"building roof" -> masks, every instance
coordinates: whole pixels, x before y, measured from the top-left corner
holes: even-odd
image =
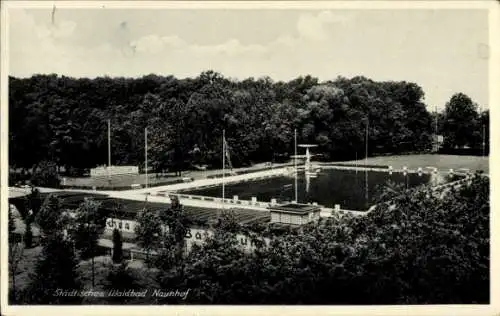
[[[273,206],[269,207],[272,213],[273,212],[288,213],[296,215],[306,215],[312,212],[319,212],[320,210],[320,206],[314,205],[305,204],[293,203],[289,203],[289,204]]]

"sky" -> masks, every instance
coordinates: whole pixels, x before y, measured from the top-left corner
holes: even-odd
[[[468,95],[483,108],[488,108],[488,10],[423,9],[389,10],[302,10],[266,9],[256,10],[186,9],[74,9],[70,8],[50,9],[28,9],[10,8],[8,12],[9,24],[9,74],[18,77],[52,73],[75,77],[120,76],[137,77],[153,73],[160,75],[173,75],[179,78],[193,77],[206,70],[214,70],[226,76],[239,79],[268,76],[274,80],[287,80],[309,74],[323,80],[334,79],[338,76],[351,77],[361,75],[379,81],[410,81],[419,84],[425,92],[425,102],[430,109],[442,108],[454,93],[462,92]]]

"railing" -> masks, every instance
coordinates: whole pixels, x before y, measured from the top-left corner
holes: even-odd
[[[386,172],[393,173],[391,172],[406,173],[431,174],[446,171],[440,171],[435,167],[428,166],[424,167],[420,167],[415,169],[411,169],[404,166],[400,169],[395,169],[391,166],[369,166],[365,167],[363,164],[357,165],[353,164],[353,165],[344,164],[338,165],[319,164],[321,168],[329,169],[352,170],[362,170],[375,171]],[[471,170],[464,168],[462,168],[455,171],[453,169],[449,169],[448,174],[464,175],[471,175]]]
[[[176,196],[180,199],[196,200],[201,201],[205,201],[209,202],[230,204],[234,205],[255,206],[265,208],[275,204],[271,202],[266,202],[254,200],[245,200],[230,198],[224,198],[224,199],[216,197],[212,197],[179,193],[163,191],[155,193],[158,196],[162,196],[167,197]]]
[[[276,177],[287,173],[287,168],[281,168],[279,169],[267,170],[271,173],[269,174],[252,175],[251,173],[243,174],[233,175],[229,177],[225,178],[225,184],[228,184],[236,182],[246,182],[267,179]],[[208,178],[204,180],[200,180],[196,182],[191,182],[195,185],[201,181],[212,180],[214,181],[208,184],[198,185],[192,187],[189,187],[175,190],[176,192],[181,193],[184,191],[188,191],[193,189],[193,187],[197,189],[201,189],[210,188],[222,185],[221,177],[216,177],[208,179]]]
[[[351,210],[346,209],[334,208],[321,208],[321,212],[323,217],[331,217],[333,214],[334,213],[342,215],[349,214],[356,216],[363,216],[367,214],[369,212],[365,211]]]
[[[432,188],[433,191],[435,191],[449,188],[454,187],[454,188],[458,188],[464,184],[466,183],[470,183],[472,179],[472,176],[469,175],[462,179],[461,179],[451,182],[439,185]]]
[[[186,199],[191,200],[204,201],[216,203],[232,205],[251,206],[262,208],[267,208],[271,206],[278,205],[277,199],[273,198],[270,202],[258,201],[255,197],[251,200],[247,200],[235,198],[224,198],[224,199],[216,197],[201,196],[199,195],[183,194],[172,192],[162,191],[164,192],[157,192],[156,195],[166,197],[176,196],[180,199]],[[318,203],[309,203],[309,204],[318,206]],[[348,209],[344,211],[349,211]]]

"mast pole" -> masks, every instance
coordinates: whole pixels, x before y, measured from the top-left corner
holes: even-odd
[[[148,145],[148,141],[147,134],[148,136],[147,128],[146,126],[145,131],[145,172],[146,178],[145,187],[148,188],[148,153],[147,147]]]
[[[107,170],[108,180],[110,176],[111,158],[111,136],[110,138],[111,130],[110,119],[107,120],[108,130],[108,168]]]
[[[367,204],[368,202],[368,171],[367,167],[368,163],[368,127],[369,121],[367,116],[366,120],[366,124],[365,141],[365,198]]]
[[[223,154],[222,161],[223,166],[222,171],[223,171],[222,178],[222,208],[224,209],[225,190],[225,157],[226,153],[225,138],[225,130],[223,130],[222,145],[222,156]]]
[[[295,154],[294,159],[295,185],[295,202],[298,203],[298,186],[297,181],[298,183],[297,176],[298,178],[297,161],[297,131],[295,128],[294,133],[294,141],[295,145],[294,148]]]

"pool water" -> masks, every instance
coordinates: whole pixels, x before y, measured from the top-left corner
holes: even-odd
[[[364,171],[329,169],[322,169],[316,177],[309,177],[303,171],[298,173],[297,186],[298,203],[310,203],[315,202],[323,206],[332,208],[338,203],[342,209],[357,210],[366,210],[379,198],[381,188],[390,181],[405,187],[413,187],[424,184],[428,184],[431,180],[431,174],[417,174],[413,173],[405,175],[397,172],[392,173],[376,171]],[[268,202],[273,198],[280,202],[286,202],[294,200],[295,194],[294,175],[292,174],[260,180],[225,184],[225,198],[231,198],[236,194],[239,199],[246,200],[256,197],[258,201]],[[183,190],[182,193],[215,197],[222,197],[222,184],[213,187]]]

